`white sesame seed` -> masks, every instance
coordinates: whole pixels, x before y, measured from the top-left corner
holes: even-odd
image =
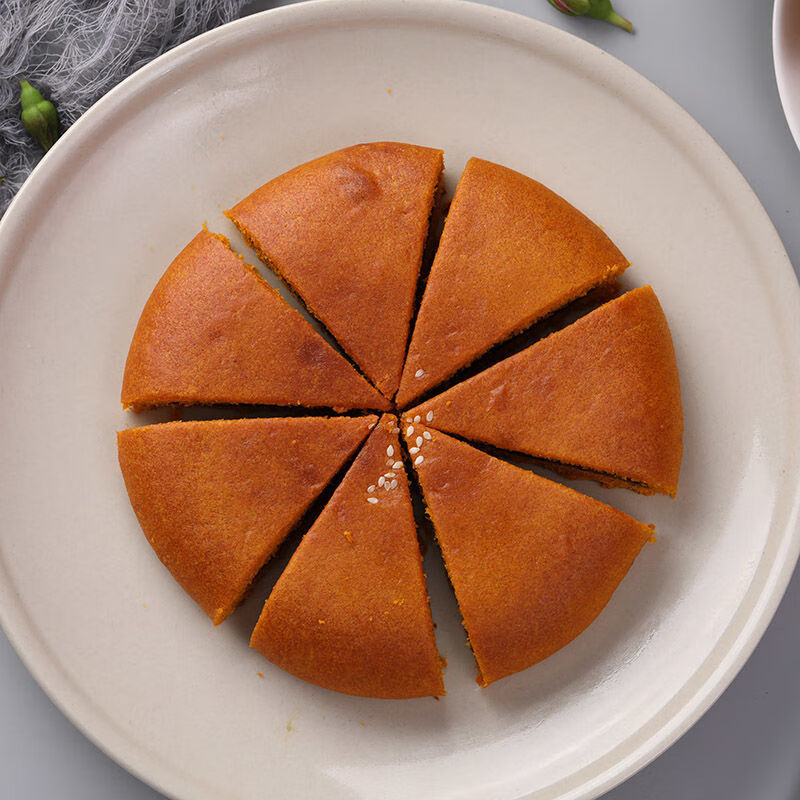
[[[424,460],[424,456],[420,455],[415,459],[414,464],[416,466],[420,465]]]
[[[375,490],[375,485],[371,485],[367,488],[367,492],[369,493],[373,493]]]
[[[391,431],[394,434],[399,434],[400,432],[400,428],[396,426],[392,428]]]
[[[401,469],[403,465],[401,461],[397,461],[393,463],[392,468],[397,470]]]
[[[394,454],[394,449],[392,445],[389,445],[386,450],[386,452],[387,456],[392,457]]]
[[[388,458],[385,463],[386,463],[387,466],[391,466],[394,463],[392,458]]]
[[[432,438],[432,436],[429,431],[424,431],[423,434],[424,439],[429,440],[433,439]]]
[[[390,471],[385,473],[385,477],[388,478],[394,478],[396,474],[395,472]]]
[[[432,422],[434,417],[434,413],[433,411],[429,411],[426,415],[426,421],[428,422]]]
[[[379,487],[384,485],[386,479],[384,478],[386,477],[381,476],[378,480],[377,484]]]
[[[387,492],[391,487],[389,482],[386,482],[383,487]]]
[[[412,456],[413,455],[419,452],[420,448],[415,446],[416,447],[411,447],[409,448],[409,452]]]
[[[425,374],[423,369],[418,369],[415,373],[415,378],[418,379],[422,378]]]
[[[414,429],[413,425],[409,425],[406,431],[406,435],[410,437],[414,433]]]
[[[377,504],[378,502],[378,498],[374,497],[369,497],[366,501],[372,504]]]
[[[416,444],[418,447],[422,446],[423,442],[424,441],[422,436],[418,436],[416,439]]]
[[[421,421],[421,417],[418,415],[416,415],[413,420],[414,423],[419,424]]]
[[[397,479],[393,479],[389,485],[390,490],[391,489],[395,489],[398,485],[398,483]]]

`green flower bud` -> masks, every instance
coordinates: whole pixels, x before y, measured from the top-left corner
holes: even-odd
[[[548,0],[551,5],[563,13],[574,16],[586,15],[592,18],[607,21],[631,33],[633,29],[632,23],[614,11],[611,0]]]
[[[25,80],[20,80],[21,92],[20,98],[21,108],[21,120],[26,130],[39,145],[46,151],[50,149],[58,137],[59,120],[55,105],[44,98],[38,90]]]

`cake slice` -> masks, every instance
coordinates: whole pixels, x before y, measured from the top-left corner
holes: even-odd
[[[473,157],[467,164],[455,192],[416,321],[397,397],[397,406],[403,409],[491,348],[559,308],[595,288],[613,281],[629,264],[607,235],[583,214],[545,186],[511,169]]]
[[[238,606],[256,575],[312,503],[360,445],[378,419],[374,416],[353,418],[283,418],[177,422],[132,428],[118,432],[119,460],[130,500],[150,545],[173,576],[217,625]]]
[[[679,378],[670,330],[654,291],[648,286],[632,290],[588,314],[571,325],[413,409],[409,414],[431,420],[435,428],[475,441],[531,455],[567,477],[590,478],[608,486],[623,486],[642,493],[675,495],[681,466],[683,421]]]
[[[405,698],[444,695],[440,660],[436,648],[408,484],[402,461],[395,417],[386,415],[376,427],[333,496],[302,541],[268,598],[250,644],[278,666],[309,682],[347,694],[380,698]]]
[[[370,380],[388,398],[395,396],[404,360],[417,283],[430,216],[443,165],[443,151],[406,144],[381,142],[353,146],[327,155],[297,167],[263,185],[226,213],[263,260],[288,283]]]
[[[478,682],[483,686],[535,664],[569,643],[597,617],[653,532],[651,528],[598,501],[488,455],[464,443],[422,425],[404,421],[406,438],[418,477],[479,670]]]
[[[171,404],[262,404],[286,406],[327,407],[339,410],[389,408],[386,400],[288,304],[259,275],[228,247],[226,238],[202,230],[174,260],[156,286],[144,308],[130,347],[123,380],[122,403],[135,410]]]

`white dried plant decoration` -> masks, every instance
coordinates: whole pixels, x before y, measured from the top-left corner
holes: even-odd
[[[43,153],[24,131],[19,118],[19,78],[27,79],[57,105],[62,131],[122,79],[160,54],[198,34],[238,17],[245,0],[0,0],[0,175],[6,178],[0,185],[0,216],[4,212],[14,195]]]

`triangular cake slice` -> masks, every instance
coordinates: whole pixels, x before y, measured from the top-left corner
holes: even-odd
[[[268,598],[250,644],[278,666],[309,682],[347,694],[381,698],[405,698],[444,695],[440,660],[436,648],[408,484],[402,461],[395,417],[385,416],[375,428],[333,496],[302,541]]]
[[[407,436],[418,477],[479,670],[478,682],[483,686],[524,669],[548,657],[579,635],[602,611],[644,545],[653,534],[652,529],[609,506],[532,473],[509,464],[439,432],[417,424],[409,424]]]
[[[596,287],[611,282],[628,267],[628,261],[599,227],[549,188],[511,169],[473,157],[467,164],[455,192],[416,321],[397,397],[397,406],[403,408],[478,358],[487,350]]]
[[[567,477],[590,478],[608,486],[624,486],[645,494],[662,493],[675,496],[681,463],[683,422],[679,377],[669,328],[655,293],[650,286],[635,289],[602,306],[567,327],[408,412],[430,420],[436,428],[464,438],[531,455]]]
[[[432,208],[443,165],[443,151],[406,144],[381,142],[353,146],[327,155],[297,167],[265,184],[226,212],[261,258],[288,283],[376,387],[388,398],[395,396],[404,360],[418,277]]]
[[[388,409],[386,400],[290,306],[261,276],[230,249],[224,237],[202,230],[174,260],[156,286],[144,308],[129,351],[123,380],[122,403],[136,410],[170,404],[262,404],[286,406],[327,407],[338,410],[361,409]]]
[[[130,501],[151,547],[179,583],[217,625],[224,620],[241,601],[255,576],[309,507],[364,440],[377,420],[375,416],[352,418],[286,418],[175,422],[127,429],[118,433],[118,455]]]

